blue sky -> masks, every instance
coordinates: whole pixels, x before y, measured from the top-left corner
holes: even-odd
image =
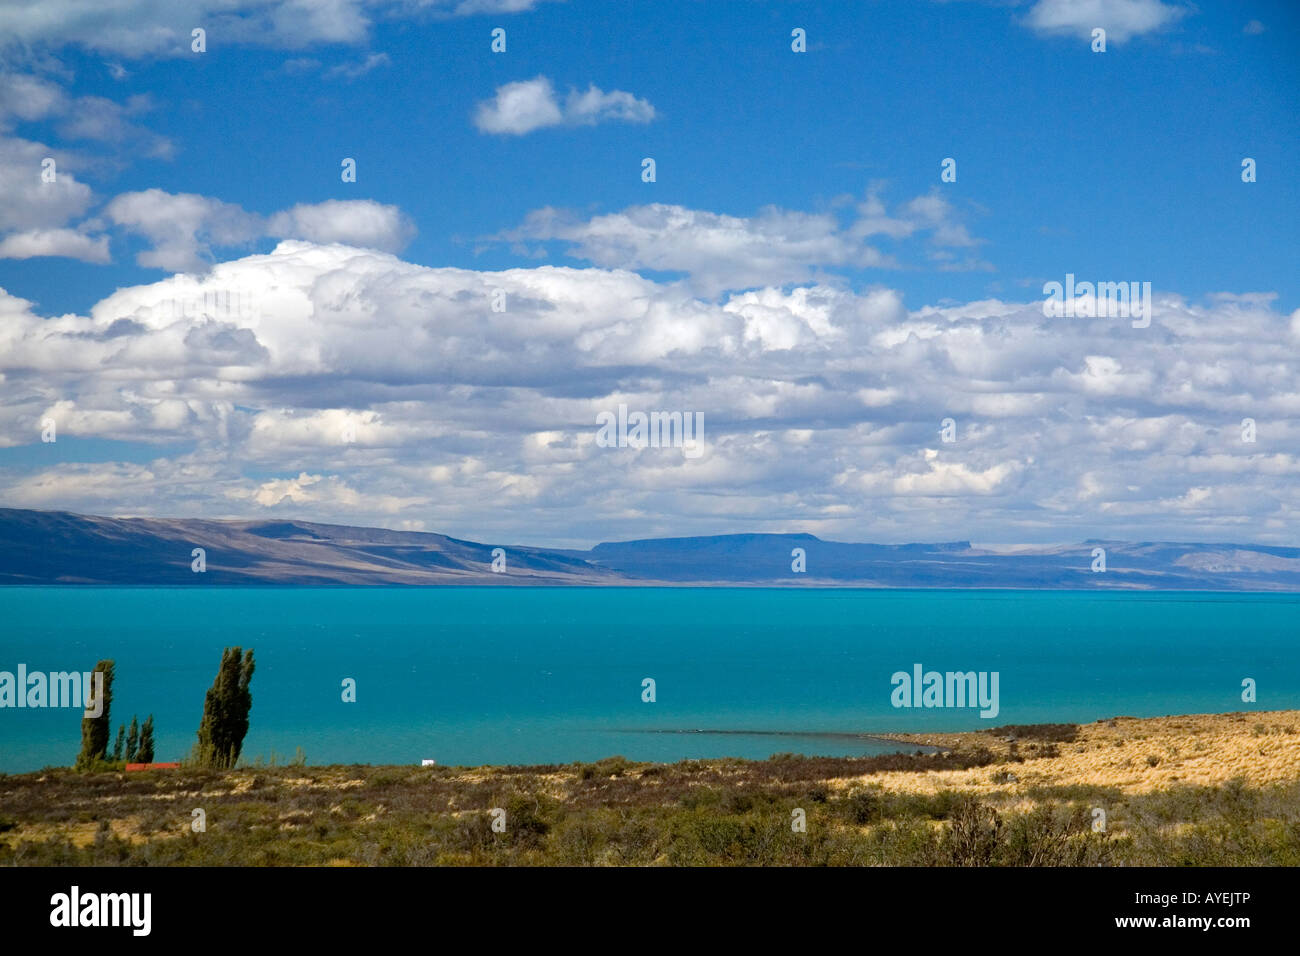
[[[1143,0],[642,3],[527,0],[240,0],[234,4],[108,0],[96,11],[52,0],[0,9],[0,167],[0,286],[10,299],[0,503],[117,513],[296,514],[484,536],[483,529],[564,544],[664,531],[811,530],[837,537],[1050,540],[1135,528],[1151,535],[1294,541],[1295,343],[1300,65],[1294,3]],[[652,407],[700,409],[734,454],[644,471],[587,457],[582,421],[630,396]],[[1056,339],[1035,314],[1046,280],[1150,281],[1169,316],[1145,342],[1107,325]],[[312,301],[302,323],[277,313],[215,331],[164,324],[154,307],[180,273],[190,293],[251,283],[264,307],[285,266]],[[538,311],[474,331],[418,313],[417,297],[464,298],[503,284]],[[350,415],[374,432],[358,450],[254,442],[277,422],[331,432]],[[1226,467],[1212,436],[1254,412],[1272,442]],[[342,276],[372,322],[310,323],[340,305],[319,299],[324,274]],[[923,455],[948,408],[979,447],[937,450],[948,472]],[[577,269],[570,307],[549,295],[552,265]],[[37,194],[40,156],[58,159],[60,200]],[[104,346],[33,359],[51,333]],[[591,315],[540,341],[535,331],[566,307]],[[64,421],[58,454],[33,438],[46,418]],[[793,453],[827,463],[817,474],[780,464]],[[576,476],[602,490],[599,502],[571,498]],[[639,316],[619,314],[626,296],[655,305]],[[190,52],[190,27],[207,28],[207,52]],[[567,452],[544,464],[531,459],[536,443]],[[1108,28],[1106,53],[1090,49],[1092,25]],[[1131,488],[1134,469],[1157,476],[1159,488]],[[342,158],[356,158],[357,183],[339,181]],[[431,492],[428,483],[454,486],[460,507]],[[957,182],[939,182],[944,157],[957,160]],[[493,27],[506,29],[506,53],[489,50]],[[792,28],[807,30],[807,53],[791,51]],[[1240,467],[1262,481],[1244,502]],[[482,483],[493,481],[502,498],[486,511]],[[1242,158],[1256,160],[1258,181],[1241,182]],[[766,441],[792,444],[759,467]],[[656,159],[656,182],[641,181],[642,158]],[[108,347],[126,327],[131,349]],[[854,459],[863,443],[884,457]],[[589,406],[539,408],[571,398]]]
[[[1138,277],[1193,295],[1226,289],[1278,291],[1284,310],[1300,305],[1294,221],[1300,210],[1300,186],[1288,168],[1300,123],[1297,11],[1293,4],[1205,4],[1164,31],[1118,43],[1097,55],[1078,37],[1045,35],[1025,25],[1025,7],[975,3],[686,3],[542,3],[526,14],[376,22],[361,42],[316,44],[300,49],[225,44],[216,30],[203,56],[115,58],[75,48],[59,50],[72,96],[149,97],[157,104],[140,122],[176,145],[171,160],[137,158],[128,147],[113,157],[126,167],[86,181],[103,194],[153,188],[212,196],[267,215],[293,202],[367,198],[400,206],[420,228],[404,256],[422,264],[492,269],[522,264],[503,244],[485,250],[477,240],[517,226],[524,212],[547,206],[606,213],[651,200],[749,217],[767,204],[816,213],[879,182],[882,199],[900,201],[936,187],[942,158],[958,159],[958,181],[943,189],[994,271],[939,272],[910,261],[904,270],[848,270],[858,283],[887,279],[905,290],[909,305],[1011,294],[1027,280],[1064,273]],[[654,105],[653,122],[541,130],[526,136],[484,136],[472,123],[473,108],[500,85],[543,75],[566,88],[624,89]],[[94,267],[53,259],[0,262],[0,284],[51,311],[84,309],[117,286],[152,280],[157,272],[131,268],[129,239],[108,266]],[[376,53],[388,59],[357,78],[323,76]],[[14,129],[42,142],[57,142],[57,123],[36,121]],[[1238,166],[1245,155],[1258,160],[1259,181],[1243,189]],[[359,160],[358,183],[341,184],[337,164],[346,155]],[[801,57],[789,50],[792,26],[807,29],[811,50]],[[489,30],[499,24],[507,30],[507,53],[489,52]],[[657,159],[658,182],[640,182],[642,157]],[[1256,16],[1270,21],[1260,35],[1242,32]],[[106,59],[131,74],[118,82],[108,77]],[[322,65],[287,71],[284,64],[310,59]]]

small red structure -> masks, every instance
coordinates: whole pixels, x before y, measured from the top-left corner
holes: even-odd
[[[179,762],[173,762],[171,763],[126,763],[125,768],[126,772],[139,771],[153,769],[177,769],[181,766]]]

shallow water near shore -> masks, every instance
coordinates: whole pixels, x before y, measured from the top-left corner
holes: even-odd
[[[763,759],[777,752],[865,756],[901,749],[871,733],[976,729],[1012,723],[1091,721],[1106,717],[1284,709],[1300,707],[1300,596],[1273,594],[680,588],[377,588],[0,588],[0,671],[86,671],[103,657],[116,660],[112,724],[155,715],[158,761],[177,760],[189,751],[223,646],[254,647],[253,710],[244,756],[287,760],[301,746],[309,763],[540,764],[621,756],[658,761],[729,756]],[[0,773],[71,764],[80,745],[79,710],[0,708]],[[894,707],[890,676],[918,664],[928,671],[998,672],[998,714],[986,719],[970,707]],[[356,703],[342,702],[343,679],[356,680]],[[1245,678],[1256,681],[1257,701],[1241,701]],[[654,679],[655,702],[643,701],[644,679]]]

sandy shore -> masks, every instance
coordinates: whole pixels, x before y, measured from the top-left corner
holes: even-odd
[[[881,734],[877,736],[896,741],[927,745],[960,752],[985,747],[1005,758],[1013,749],[1025,760],[1010,771],[1017,780],[1000,782],[1008,771],[1001,766],[918,774],[896,772],[872,775],[872,783],[903,792],[930,792],[947,789],[1007,792],[1034,786],[1090,785],[1116,787],[1127,793],[1143,793],[1177,784],[1212,785],[1239,778],[1252,787],[1300,779],[1300,710],[1280,711],[1172,716],[1156,718],[1119,717],[1078,726],[1076,741],[1045,746],[1028,739],[1013,740],[983,732],[940,734]],[[1045,748],[1056,756],[1040,755]]]
[[[612,756],[596,763],[513,767],[314,765],[79,773],[67,767],[0,777],[0,865],[921,865],[1300,866],[1300,710],[1140,718],[1120,717],[1093,723],[1005,727],[983,732],[874,735],[903,744],[906,752],[858,757],[776,756],[769,760],[712,759],[653,765]],[[496,814],[511,822],[504,831],[491,828]],[[1106,826],[1094,832],[1098,810]],[[206,828],[192,826],[199,810]],[[792,814],[807,825],[793,830]]]

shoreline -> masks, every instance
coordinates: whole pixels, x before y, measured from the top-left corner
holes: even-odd
[[[303,765],[81,773],[64,767],[0,778],[0,865],[299,866],[561,865],[1300,866],[1300,710],[1105,719],[1089,724],[1008,725],[999,731],[889,735],[896,742],[951,747],[938,753],[839,757],[780,755],[764,760],[725,758],[652,763],[610,757],[596,762],[526,766]],[[204,831],[192,827],[196,809],[203,810]]]
[[[616,760],[638,765],[668,767],[687,762],[700,763],[727,762],[762,763],[778,757],[825,761],[851,761],[893,756],[940,756],[985,750],[1002,759],[1019,754],[1021,745],[1033,748],[1043,743],[1080,746],[1099,734],[1113,743],[1128,735],[1137,740],[1160,740],[1182,734],[1193,738],[1228,726],[1251,722],[1268,726],[1268,721],[1281,721],[1283,726],[1294,724],[1294,732],[1300,735],[1300,708],[1271,711],[1235,711],[1141,717],[1120,715],[1083,723],[1073,722],[1000,725],[976,730],[908,732],[803,731],[706,728],[585,728],[594,733],[698,736],[735,736],[850,740],[907,746],[880,754],[835,755],[786,753],[760,758],[726,755],[710,757],[684,757],[674,760],[639,760],[612,753],[593,761],[575,760],[563,762],[521,763],[433,764],[445,770],[494,772],[527,767],[569,768]],[[250,763],[246,754],[239,765],[225,773],[273,770],[293,766],[318,769],[357,767],[376,769],[399,769],[421,766],[414,761],[407,763]],[[70,765],[48,765],[31,770],[0,772],[0,780],[73,770]],[[176,768],[158,766],[158,770],[194,770],[182,764]],[[1297,776],[1300,776],[1300,748],[1296,755]]]
[[[1018,752],[1021,744],[1031,746],[1042,740],[1043,728],[1076,728],[1086,736],[1091,732],[1160,726],[1169,721],[1182,722],[1190,727],[1218,722],[1239,723],[1300,714],[1300,708],[1271,711],[1234,711],[1140,717],[1120,715],[1084,722],[1009,724],[970,730],[909,732],[895,731],[847,731],[698,728],[581,727],[584,732],[606,734],[720,737],[746,737],[851,741],[894,746],[880,754],[846,754],[792,753],[800,759],[837,760],[869,759],[877,756],[921,754],[931,756],[985,749],[1004,759]],[[669,766],[686,761],[738,761],[748,763],[762,762],[778,755],[751,757],[728,754],[704,757],[684,756],[671,760],[629,758],[621,754],[607,754],[594,760],[532,763],[490,762],[464,764],[440,763],[435,766],[465,770],[500,770],[522,767],[569,767],[616,759],[654,766]],[[419,766],[418,761],[404,762],[305,763],[299,766],[318,768],[349,767],[393,768]],[[0,771],[0,779],[71,769],[70,765],[48,764],[27,770]],[[269,769],[291,765],[287,760],[275,764],[251,762],[263,760],[263,755],[245,755],[237,771]],[[1017,729],[1030,728],[1031,736],[1017,737]]]
[[[607,731],[602,729],[594,731],[628,734],[641,734],[723,736],[823,739],[835,741],[855,741],[885,745],[900,743],[909,743],[909,753],[914,746],[917,752],[939,753],[947,748],[923,743],[912,744],[899,735],[844,731],[753,730],[742,729],[632,728],[612,728]],[[682,758],[687,759],[723,759],[746,760],[751,758],[730,756],[711,758]],[[648,761],[652,763],[672,764],[672,761]],[[842,757],[831,757],[828,759],[849,759],[853,754]],[[799,754],[808,757],[821,756],[814,754]],[[905,752],[899,750],[890,752]]]

